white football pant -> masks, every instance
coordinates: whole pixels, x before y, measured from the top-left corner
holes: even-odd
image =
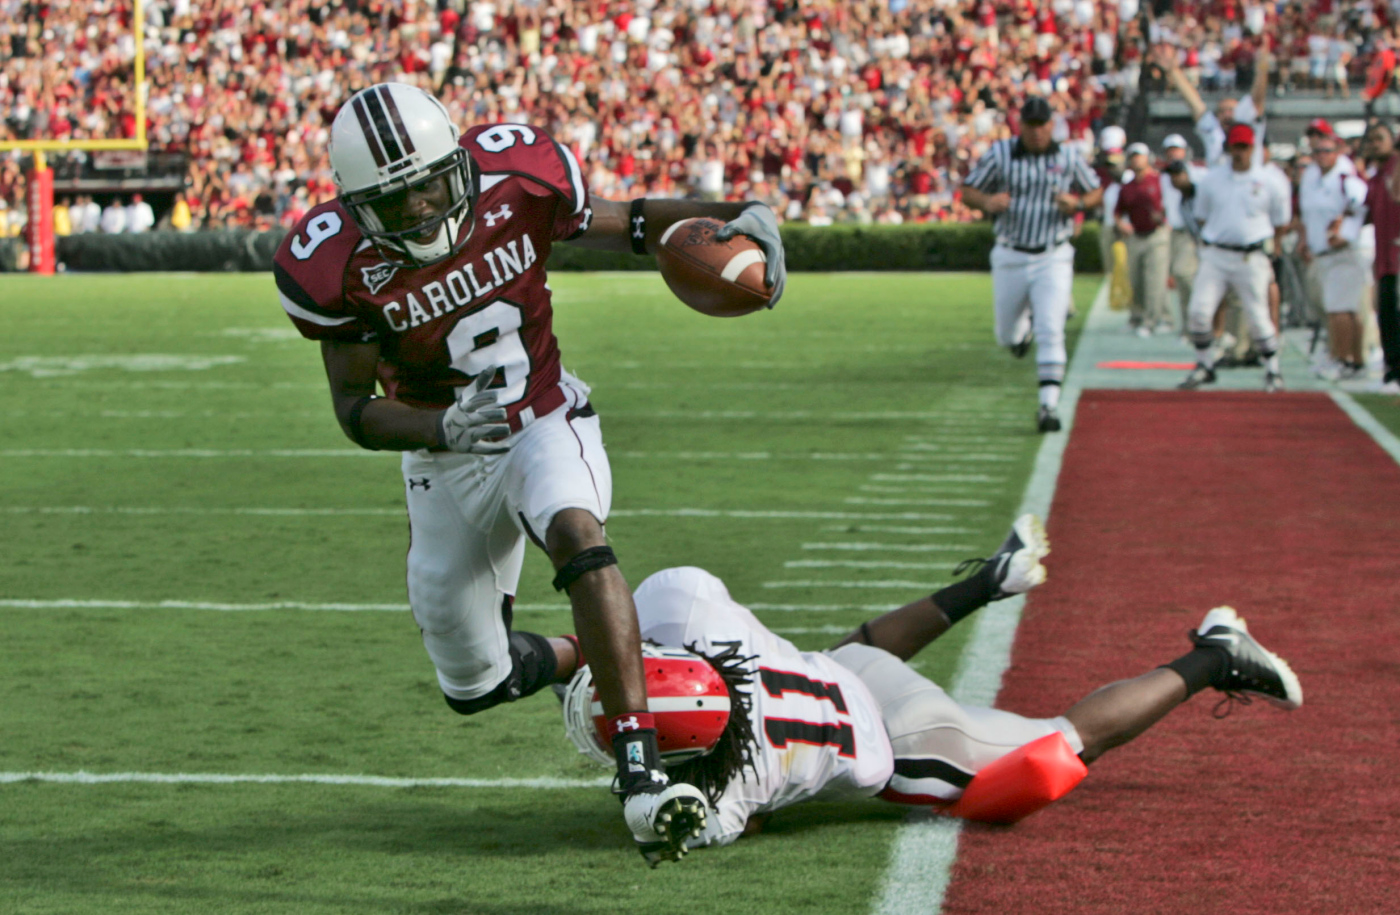
[[[887,788],[907,797],[948,801],[957,799],[972,776],[1007,753],[1050,733],[1061,732],[1075,753],[1083,752],[1083,743],[1073,724],[1067,718],[1033,719],[996,709],[961,705],[952,699],[945,691],[887,651],[867,645],[851,643],[828,652],[831,658],[858,675],[877,702],[895,755],[895,771]]]
[[[1262,250],[1248,253],[1232,251],[1202,243],[1199,252],[1199,266],[1192,293],[1188,314],[1188,331],[1198,347],[1208,345],[1213,335],[1213,321],[1216,310],[1229,289],[1235,292],[1252,339],[1266,355],[1276,350],[1275,331],[1268,305],[1268,288],[1272,278],[1272,270],[1268,256]]]
[[[991,259],[995,314],[995,332],[998,345],[1005,347],[1015,346],[1034,333],[1039,378],[1043,381],[1062,382],[1066,362],[1065,327],[1072,295],[1074,248],[1068,241],[1040,254],[1031,254],[1000,244],[992,248]]]
[[[513,435],[511,450],[497,456],[418,451],[404,453],[402,461],[411,533],[407,564],[408,599],[443,692],[456,699],[472,699],[489,692],[512,671],[503,601],[516,593],[528,535],[542,545],[550,522],[558,512],[572,507],[586,510],[605,523],[611,503],[611,475],[597,416],[567,418],[570,409],[586,404],[587,387],[566,375],[562,383],[568,399],[564,405]]]

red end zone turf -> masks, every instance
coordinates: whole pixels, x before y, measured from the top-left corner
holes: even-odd
[[[944,910],[948,913],[1211,913],[1383,913],[1400,909],[1400,467],[1324,395],[1089,391],[1081,397],[1050,518],[1049,580],[1028,602],[998,705],[1027,715],[1055,716],[1098,685],[1144,672],[1186,652],[1186,632],[1217,604],[1234,605],[1265,645],[1290,661],[1304,688],[1304,708],[1287,713],[1259,701],[1218,721],[1210,716],[1218,694],[1206,690],[1130,745],[1108,752],[1071,795],[1011,829],[965,825]]]

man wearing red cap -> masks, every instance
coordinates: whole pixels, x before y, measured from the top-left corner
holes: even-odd
[[[1193,210],[1201,228],[1200,265],[1188,311],[1188,331],[1197,352],[1197,365],[1180,387],[1190,390],[1215,381],[1212,319],[1226,292],[1235,291],[1257,351],[1265,361],[1265,391],[1278,391],[1283,385],[1277,352],[1278,340],[1270,312],[1268,292],[1273,272],[1264,245],[1273,236],[1277,249],[1292,218],[1291,189],[1276,168],[1254,163],[1256,134],[1249,125],[1237,124],[1229,129],[1226,139],[1228,162],[1215,167],[1196,185],[1185,172],[1174,176],[1174,183],[1193,199]]]

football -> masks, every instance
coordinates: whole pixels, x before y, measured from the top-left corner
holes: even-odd
[[[716,317],[733,317],[749,314],[767,306],[770,292],[764,284],[765,258],[759,246],[746,236],[737,235],[727,241],[719,241],[714,237],[724,223],[716,219],[698,217],[679,221],[668,227],[662,237],[656,254],[661,274],[671,291],[685,304],[703,314]]]

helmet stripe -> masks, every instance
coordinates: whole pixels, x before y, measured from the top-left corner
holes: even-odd
[[[405,155],[411,155],[416,151],[411,138],[401,118],[399,110],[388,87],[381,85],[378,91],[390,116]]]
[[[382,168],[386,165],[386,159],[376,134],[370,123],[362,96],[357,96],[353,101],[352,105],[377,167]]]
[[[389,163],[397,162],[405,157],[402,149],[395,137],[387,115],[377,93],[371,90],[362,95],[377,134],[384,148]]]

